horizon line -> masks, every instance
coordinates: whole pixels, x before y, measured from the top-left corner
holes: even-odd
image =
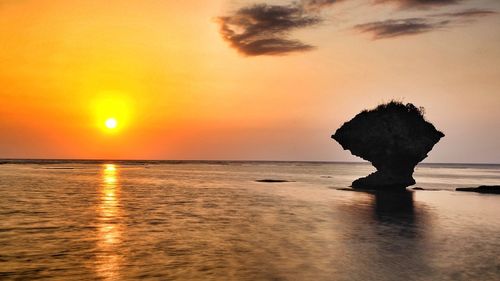
[[[139,162],[166,161],[175,162],[287,162],[318,163],[327,163],[360,164],[371,164],[370,162],[365,160],[359,161],[346,161],[324,160],[280,160],[260,159],[256,160],[248,159],[243,160],[241,159],[237,160],[227,159],[116,159],[94,158],[0,158],[0,162],[3,161],[80,161],[85,162],[98,161],[96,162],[114,161],[133,162],[131,161]],[[417,166],[421,164],[446,165],[500,165],[500,163],[486,162],[481,163],[475,162],[466,163],[464,162],[420,162]]]

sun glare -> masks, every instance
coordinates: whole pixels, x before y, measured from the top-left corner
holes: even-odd
[[[116,119],[114,118],[108,118],[105,122],[105,126],[109,129],[115,129],[117,127],[118,123]]]
[[[113,133],[120,131],[129,126],[131,118],[131,103],[125,94],[118,92],[102,92],[100,98],[96,99],[92,104],[97,126],[103,130],[104,132]]]

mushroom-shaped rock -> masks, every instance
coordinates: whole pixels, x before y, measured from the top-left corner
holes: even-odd
[[[355,180],[352,184],[352,188],[379,189],[403,189],[416,183],[412,176],[416,165],[425,158],[434,145],[445,135],[424,119],[422,108],[418,108],[411,103],[405,104],[393,101],[380,105],[372,110],[364,110],[338,129],[332,137],[346,150],[350,150],[352,154],[371,162],[377,171],[366,177]]]

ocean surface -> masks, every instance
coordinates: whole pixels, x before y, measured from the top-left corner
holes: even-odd
[[[457,187],[500,184],[500,165],[461,165],[421,164],[415,170],[416,186],[431,190],[394,193],[374,193],[340,190],[349,186],[352,181],[373,171],[369,164],[358,163],[261,162],[63,161],[5,161],[0,167],[0,280],[361,280],[500,280],[500,196],[452,191]],[[260,183],[259,179],[276,179],[290,181],[281,183]]]

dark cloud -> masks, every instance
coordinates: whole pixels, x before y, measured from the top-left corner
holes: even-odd
[[[347,1],[343,0],[290,0],[290,4],[286,5],[255,4],[241,8],[230,15],[218,18],[221,35],[235,49],[246,56],[271,55],[282,55],[294,52],[302,52],[314,49],[312,45],[290,38],[290,33],[296,30],[314,26],[322,22],[321,12],[337,3]],[[353,27],[357,32],[372,34],[373,39],[383,39],[424,33],[448,27],[457,26],[473,22],[479,18],[496,14],[496,12],[489,10],[473,9],[437,14],[429,14],[430,8],[434,10],[443,6],[460,4],[467,0],[369,0],[377,4],[395,4],[404,9],[417,9],[428,14],[419,17],[402,19],[390,19],[360,24]]]
[[[300,4],[304,9],[309,10],[320,10],[329,7],[334,4],[340,2],[345,1],[343,0],[302,0],[300,3]]]
[[[373,35],[373,39],[379,39],[390,38],[408,35],[413,35],[432,31],[438,29],[442,28],[450,23],[450,20],[445,20],[433,22],[425,18],[411,18],[407,19],[388,20],[373,22],[357,25],[354,28],[360,32],[365,33],[369,33]]]
[[[294,52],[301,52],[310,50],[315,47],[297,40],[290,39],[289,35],[292,31],[316,25],[322,21],[317,11],[343,0],[303,0],[289,5],[278,5],[258,4],[241,8],[231,15],[218,18],[221,34],[225,40],[229,42],[231,46],[243,54],[248,56],[267,55],[282,55]]]
[[[441,29],[447,26],[457,25],[466,22],[471,22],[478,18],[492,15],[497,13],[495,11],[474,9],[448,13],[437,14],[419,18],[399,19],[393,19],[356,25],[354,28],[360,32],[365,33],[370,33],[373,35],[373,39],[382,39],[423,33]]]
[[[428,8],[449,5],[458,4],[464,0],[377,0],[377,3],[393,3],[405,8]]]
[[[492,10],[470,9],[462,11],[449,13],[444,13],[436,15],[437,16],[443,17],[464,18],[476,18],[494,15],[495,14],[497,14],[497,12]]]
[[[303,43],[297,40],[288,39],[288,34],[293,30],[314,25],[320,22],[320,19],[307,13],[299,6],[294,6],[290,5],[286,6],[274,5],[260,4],[242,8],[230,16],[219,18],[220,28],[223,38],[227,41],[236,49],[243,54],[251,56],[262,55],[278,55],[293,52],[312,50],[313,46]]]

